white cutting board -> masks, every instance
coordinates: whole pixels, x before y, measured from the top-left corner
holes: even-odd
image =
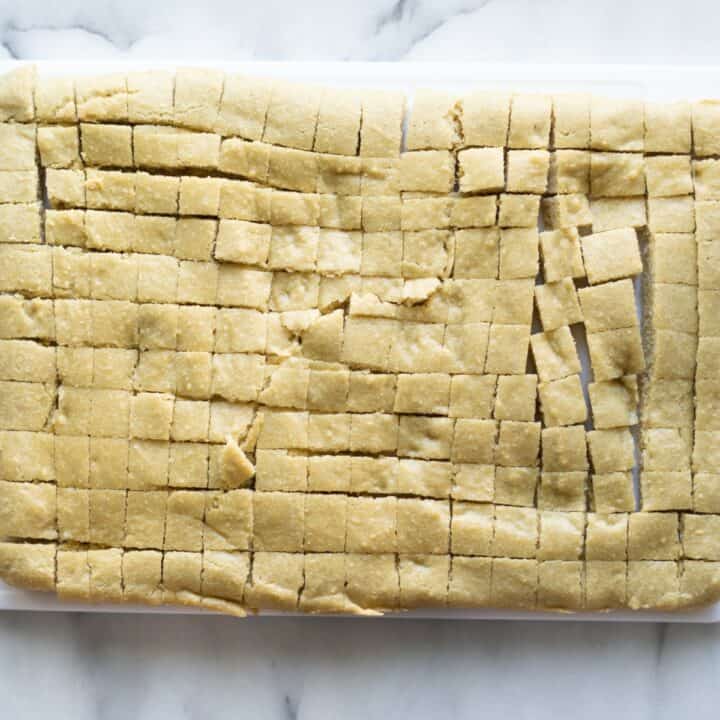
[[[251,62],[208,62],[192,64],[204,67],[216,67],[227,72],[242,72],[259,76],[279,76],[298,80],[359,87],[399,88],[410,92],[423,86],[446,89],[497,88],[533,92],[553,92],[584,91],[596,94],[650,100],[691,100],[708,97],[720,98],[720,66],[603,65],[513,64],[494,64],[459,62],[429,63]],[[496,619],[676,622],[720,622],[720,601],[714,605],[698,610],[671,613],[627,610],[605,613],[533,612],[493,610],[432,610],[395,613],[391,617],[453,619]],[[17,610],[176,613],[196,614],[204,611],[181,608],[120,605],[90,605],[62,602],[50,594],[19,590],[0,582],[0,610]],[[182,66],[182,62],[102,61],[38,61],[38,73],[53,75],[82,75],[125,71],[132,69],[171,68]],[[15,61],[0,61],[0,73],[7,72],[19,64]],[[580,347],[581,356],[586,354],[586,348]]]

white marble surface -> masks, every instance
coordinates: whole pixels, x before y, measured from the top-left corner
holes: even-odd
[[[720,701],[720,626],[631,624],[527,623],[293,618],[239,620],[214,617],[6,613],[0,615],[0,717],[17,720],[44,716],[77,720],[264,718],[454,718],[503,717],[540,719],[562,716],[654,718],[717,718]],[[720,6],[712,0],[603,0],[592,4],[579,0],[376,0],[242,1],[205,0],[201,3],[163,0],[85,1],[0,0],[0,57],[63,59],[227,59],[482,60],[516,62],[575,62],[720,64],[717,34]]]

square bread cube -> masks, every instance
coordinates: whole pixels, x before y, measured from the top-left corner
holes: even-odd
[[[493,323],[490,327],[490,331],[485,369],[486,373],[502,375],[503,374],[512,375],[525,374],[527,362],[528,345],[530,338],[530,327],[523,325],[508,325]]]
[[[202,130],[213,130],[216,122],[224,84],[224,77],[222,72],[196,68],[181,68],[176,72],[174,95],[174,122],[181,126]]]
[[[614,428],[605,430],[593,430],[588,432],[587,436],[590,456],[595,472],[602,474],[611,472],[626,471],[632,470],[635,464],[634,449],[634,440],[629,430],[624,428]]]
[[[541,194],[547,190],[550,155],[546,150],[509,150],[507,156],[507,177],[506,188],[509,192]]]
[[[400,227],[404,230],[426,230],[432,228],[445,228],[450,226],[450,216],[451,198],[443,197],[412,197],[410,193],[403,195],[400,211]]]
[[[662,102],[645,102],[645,134],[644,143],[645,151],[649,153],[690,153],[692,141],[691,134],[691,108],[688,102],[676,102],[672,103]]]
[[[124,167],[128,168],[133,167],[132,130],[129,126],[119,125],[103,125],[82,123],[80,127],[82,155],[83,162],[87,165],[94,166]]]
[[[689,195],[693,193],[693,177],[691,173],[690,158],[686,156],[665,156],[659,155],[646,158],[645,165],[647,192],[650,197],[667,197]],[[695,162],[695,191],[697,197],[704,197],[706,177],[703,171],[707,166],[702,162]]]
[[[149,490],[166,487],[168,479],[169,447],[168,443],[145,440],[131,440],[128,455],[128,487],[132,490]]]
[[[537,497],[537,506],[541,509],[567,512],[572,511],[584,511],[586,507],[587,473],[578,470],[560,471],[542,472]],[[575,466],[580,465],[580,459],[574,462]],[[544,461],[544,468],[548,464]]]
[[[630,514],[628,532],[628,556],[630,560],[673,560],[679,557],[681,548],[679,538],[679,519],[677,513],[659,513],[637,512]]]
[[[592,218],[589,201],[586,194],[575,194],[559,195],[543,198],[541,204],[542,217],[547,229],[560,229],[574,227],[586,227],[592,224]]]
[[[397,548],[399,553],[418,553],[446,555],[449,551],[450,529],[450,515],[449,502],[437,500],[400,498],[397,503]]]
[[[126,491],[122,490],[106,490],[92,489],[90,493],[89,516],[90,543],[117,546],[122,545],[125,532]]]
[[[406,191],[445,193],[451,191],[454,185],[455,167],[454,159],[450,152],[441,150],[421,150],[403,153],[400,160],[399,173],[399,184],[401,190]],[[484,167],[481,173],[486,174]]]
[[[549,560],[538,564],[538,590],[537,601],[538,607],[554,609],[576,608],[582,606],[584,590],[584,564],[580,561]]]
[[[606,97],[592,96],[590,114],[591,122],[591,148],[595,150],[608,150],[628,152],[641,152],[644,148],[644,104],[640,101]]]
[[[173,118],[173,99],[175,83],[175,78],[173,73],[165,71],[153,70],[154,71],[132,72],[127,75],[127,97],[128,119],[131,123],[156,123],[171,122]]]
[[[452,453],[452,462],[489,464],[494,462],[495,454],[495,444],[497,433],[497,422],[491,420],[469,419],[458,419],[455,424]]]
[[[645,364],[639,329],[635,327],[588,334],[587,339],[591,363],[595,380],[602,381],[639,373],[645,369]]]
[[[585,563],[585,605],[586,609],[603,610],[626,607],[627,568],[627,561],[590,561]]]
[[[18,481],[22,482],[35,480],[44,481],[55,480],[55,435],[48,433],[22,432],[0,432],[0,477],[5,480]]]
[[[489,227],[495,225],[497,213],[497,196],[468,196],[454,198],[451,204],[450,217],[450,226],[458,228]]]
[[[45,176],[48,200],[51,206],[55,208],[76,207],[84,207],[86,202],[85,187],[85,173],[80,170],[47,168]],[[4,198],[8,196],[7,192],[3,192]],[[15,175],[9,172],[2,175]],[[34,192],[31,200],[37,196]]]
[[[126,502],[125,534],[123,544],[127,548],[147,548],[162,549],[164,536],[167,495],[166,491],[128,491]]]
[[[55,127],[39,127],[37,133],[37,144],[42,166],[48,168],[73,168],[81,165],[79,138],[77,127],[53,126]],[[25,146],[29,144],[29,139],[22,136],[12,145],[25,156]],[[6,161],[1,164],[26,165],[29,163],[18,162],[10,163]],[[30,169],[25,167],[17,169]]]
[[[264,142],[305,150],[311,150],[316,129],[322,91],[320,87],[283,81],[278,81],[274,83],[266,115],[263,136]]]
[[[547,148],[549,144],[551,123],[552,101],[549,96],[537,94],[521,94],[512,96],[509,130],[507,144],[509,148],[525,148],[530,149]]]
[[[592,481],[592,501],[594,510],[599,513],[627,512],[636,510],[636,503],[634,493],[632,472],[611,472],[603,474],[593,474]]]
[[[632,472],[611,472],[603,474],[594,474],[592,480],[594,509],[600,513],[635,511],[636,503],[634,493]]]
[[[446,459],[450,457],[450,451],[453,433],[453,422],[450,418],[427,417],[407,415],[400,418],[398,441],[398,455],[404,457],[412,457],[428,459]]]
[[[403,250],[403,240],[401,232],[378,232],[376,233],[363,233],[362,243],[361,275],[400,276]]]
[[[90,574],[87,557],[87,551],[65,550],[58,550],[56,554],[53,547],[55,589],[59,598],[80,601],[88,601],[90,597]],[[15,547],[24,547],[16,543]]]
[[[568,277],[573,278],[584,277],[585,271],[581,252],[579,235],[576,227],[569,227],[561,229],[545,231],[539,234],[539,243],[543,261],[543,270],[545,281],[549,283],[556,282]]]
[[[638,394],[637,379],[633,376],[626,376],[607,381],[590,383],[588,387],[592,409],[594,428],[600,429],[631,426],[638,423]]]
[[[654,327],[661,329],[684,332],[692,335],[697,333],[698,325],[697,300],[697,292],[696,287],[676,284],[654,283],[650,292],[651,305]]]
[[[693,334],[664,330],[658,330],[655,334],[653,352],[653,376],[658,379],[686,380],[692,379],[695,369],[695,359],[697,347],[697,337]]]
[[[720,105],[717,101],[708,99],[693,103],[691,108],[693,136],[693,148],[695,155],[702,157],[720,154],[720,140],[718,140],[717,131],[720,120]]]
[[[308,446],[310,450],[317,452],[342,452],[350,449],[351,416],[347,414],[317,414],[313,413],[309,415],[308,432]]]
[[[712,241],[717,235],[720,224],[720,202],[713,200],[696,200],[694,206],[696,238],[699,242]],[[692,226],[692,218],[689,218],[688,227]]]
[[[644,161],[642,154],[630,153],[593,152],[591,156],[590,177],[590,188],[592,197],[629,197],[645,195],[646,187]]]
[[[590,212],[592,219],[593,232],[602,232],[630,227],[638,228],[645,227],[648,223],[647,219],[646,202],[644,197],[626,198],[593,198],[590,202]]]
[[[539,236],[537,230],[533,228],[504,228],[501,232],[499,255],[499,278],[504,279],[533,278],[538,274],[539,245]]]
[[[538,563],[532,559],[494,558],[492,565],[490,602],[492,606],[513,608],[534,609],[537,604],[538,576]]]
[[[570,425],[584,423],[587,418],[587,410],[579,375],[571,375],[562,379],[539,384],[538,391],[545,426],[549,427],[559,425]]]
[[[642,272],[642,261],[640,255],[636,231],[630,228],[608,231],[585,236],[581,240],[582,250],[588,279],[591,284],[595,284],[621,278],[630,277]]]
[[[495,471],[495,487],[494,502],[498,504],[534,507],[535,497],[539,474],[537,468],[515,467],[497,467]]]
[[[52,540],[57,538],[57,522],[56,493],[54,485],[47,483],[8,482],[3,480],[0,484],[0,518],[2,522],[4,536],[8,537],[41,540]]]
[[[529,326],[532,322],[534,278],[519,278],[517,279],[503,279],[489,287],[490,294],[494,295],[493,300],[492,322],[498,324],[521,325]],[[491,292],[494,285],[494,293]]]
[[[539,531],[539,513],[533,508],[495,506],[494,532],[491,549],[491,555],[498,557],[533,558],[536,556]]]
[[[450,496],[452,484],[452,466],[447,462],[404,459],[398,462],[397,490],[401,494],[416,495],[437,498],[446,498]]]
[[[540,447],[541,424],[536,422],[522,422],[506,420],[500,422],[499,431],[495,453],[495,461],[498,466],[511,467],[534,467],[537,463]]]
[[[494,417],[499,420],[511,420],[529,422],[535,420],[537,391],[537,375],[518,375],[506,376],[502,375],[497,378],[497,389],[495,398]],[[491,392],[493,388],[486,382]]]
[[[449,412],[449,417],[463,417],[486,418],[491,417],[494,400],[496,384],[496,375],[452,375],[451,380]]]
[[[125,437],[116,438],[91,436],[89,448],[89,487],[100,488],[121,489],[126,487],[128,482],[128,466],[129,448],[126,430]]]
[[[648,198],[647,204],[648,220],[648,226],[653,233],[692,233],[695,229],[695,221],[693,201],[691,197],[684,197],[660,198]]]
[[[493,537],[494,516],[495,510],[494,505],[463,502],[455,502],[453,506],[451,536],[451,551],[454,556],[459,554],[472,556],[481,555],[489,556]]]
[[[578,426],[546,428],[542,430],[542,464],[545,471],[552,472],[585,471],[588,466],[586,444],[586,436],[584,426]]]
[[[347,496],[341,495],[307,494],[304,498],[304,551],[343,553],[345,548],[347,509]]]
[[[398,501],[395,497],[380,498],[358,497],[349,497],[347,507],[347,522],[346,551],[350,553],[359,552],[373,554],[381,554],[396,551],[397,545],[396,534]]]
[[[502,146],[506,144],[509,126],[511,96],[507,93],[475,90],[462,98],[462,112],[460,116],[465,144],[469,146]]]
[[[590,143],[590,96],[582,93],[568,93],[553,96],[553,113],[552,146],[556,148],[588,148]]]
[[[571,277],[566,277],[557,282],[544,284],[535,286],[535,298],[544,331],[552,331],[564,326],[582,322],[583,318],[574,284]]]
[[[399,195],[376,195],[362,198],[361,212],[361,227],[367,233],[374,233],[387,232],[400,229],[402,224],[402,201]]]
[[[173,396],[154,393],[140,393],[131,397],[129,436],[136,438],[158,440],[169,440],[173,409]]]
[[[308,486],[308,456],[289,454],[284,450],[257,450],[256,452],[256,464],[255,490],[268,491],[304,492]],[[321,487],[313,487],[312,490],[322,490],[327,488]]]
[[[699,200],[717,200],[720,196],[720,163],[716,160],[694,160],[692,167],[692,179],[688,178],[688,181],[695,183],[695,198]],[[692,193],[692,190],[685,193],[678,192],[672,193],[664,193],[667,195],[688,195]],[[688,166],[686,174],[690,175],[690,169]]]
[[[475,229],[458,230],[455,234],[455,254],[454,277],[463,278],[497,278],[499,270],[499,255],[500,231],[496,228],[481,228]]]
[[[632,281],[627,279],[605,283],[580,289],[578,293],[585,325],[589,333],[601,332],[637,326],[639,324],[635,300],[635,291]]]
[[[35,112],[38,120],[45,122],[75,122],[77,118],[75,99],[75,87],[73,79],[69,77],[35,77]]]
[[[177,441],[185,441],[206,442],[208,438],[210,408],[208,402],[189,400],[182,400],[175,398],[172,414],[172,424],[170,430],[170,437]]]
[[[172,176],[162,176],[140,172],[135,175],[135,212],[143,214],[147,213],[175,215],[178,210],[178,202],[180,178]]]
[[[450,376],[443,374],[399,374],[395,400],[394,412],[399,413],[437,415],[447,415],[450,395]]]
[[[319,224],[319,196],[312,194],[302,194],[294,192],[273,190],[270,197],[270,211],[269,220],[274,225],[300,225],[313,226]]]
[[[460,191],[464,193],[492,193],[505,189],[505,175],[504,152],[502,147],[489,147],[487,148],[472,148],[461,150],[458,154]]]
[[[398,564],[394,554],[367,554],[353,553],[346,556],[346,568],[347,578],[346,585],[348,598],[351,602],[364,609],[381,610],[388,610],[398,607],[400,590],[398,568]]]
[[[252,492],[248,490],[231,490],[227,492],[206,494],[203,544],[204,550],[249,550],[252,536],[253,517],[252,512]]]
[[[562,512],[545,510],[540,513],[540,527],[538,551],[538,560],[577,560],[581,558],[584,546],[585,520],[585,514],[578,512]]]
[[[647,427],[667,428],[672,427],[688,427],[693,423],[694,401],[693,384],[691,379],[679,380],[653,379],[644,399],[645,415]]]
[[[253,554],[253,563],[252,582],[246,586],[243,602],[250,607],[255,608],[286,610],[296,610],[300,592],[303,585],[304,569],[304,558],[302,554],[268,552],[258,552]]]
[[[133,212],[136,201],[135,180],[134,174],[115,170],[100,170],[88,167],[86,171],[85,190],[87,208],[99,210],[119,210]],[[124,215],[115,216],[111,214],[95,215],[95,225],[99,226],[101,222],[110,226],[120,223],[124,223],[129,227],[132,219]],[[134,246],[136,239],[134,234],[127,243],[130,247]]]
[[[202,443],[172,443],[170,447],[168,483],[170,487],[185,488],[206,488],[208,484],[208,461],[209,457],[208,446]]]
[[[682,545],[684,557],[717,562],[720,558],[720,545],[718,541],[720,526],[720,518],[714,515],[696,515],[688,513],[682,513]]]
[[[361,119],[361,99],[359,93],[354,90],[325,88],[321,99],[316,130],[314,140],[314,150],[319,153],[331,153],[352,156],[356,155],[359,147]]]
[[[193,262],[189,260],[180,260],[180,271],[178,275],[178,301],[182,303],[190,303],[202,305],[214,305],[218,300],[218,267],[215,263],[203,262]]]
[[[253,548],[260,551],[285,552],[301,552],[303,548],[304,524],[304,495],[300,494],[277,492],[254,492],[253,497]]]
[[[498,225],[504,228],[529,228],[536,229],[540,212],[540,196],[531,194],[501,194],[499,198]]]
[[[455,125],[458,115],[457,99],[453,94],[429,89],[419,89],[414,93],[413,102],[407,129],[406,146],[408,150],[437,149],[452,149],[458,140]]]
[[[394,457],[370,457],[352,456],[350,464],[349,488],[353,493],[376,494],[389,494],[397,492],[397,482],[399,461]]]
[[[687,441],[680,429],[674,428],[648,428],[643,430],[642,438],[643,452],[643,468],[649,471],[676,471],[689,469],[689,449]]]
[[[403,92],[374,90],[363,92],[361,101],[362,109],[362,121],[360,131],[360,155],[366,157],[397,157],[399,153],[402,139],[402,128],[405,106],[405,96]]]
[[[592,561],[626,560],[627,550],[628,515],[624,513],[603,514],[589,513],[587,517],[586,544],[586,559]]]
[[[573,194],[577,193],[588,194],[590,187],[590,153],[582,150],[576,150],[560,149],[550,154],[549,163],[549,175],[547,183],[547,191],[554,194]]]
[[[496,469],[494,465],[486,464],[454,464],[453,469],[454,474],[452,482],[451,495],[454,500],[464,500],[476,502],[492,502],[494,498],[494,488]]]
[[[271,236],[268,263],[270,268],[301,271],[314,269],[318,251],[319,229],[310,227],[273,227]]]
[[[252,140],[261,140],[270,96],[273,86],[273,81],[232,73],[225,75],[224,85],[215,129],[225,135],[235,135]]]
[[[399,597],[401,606],[410,608],[419,607],[441,607],[446,606],[450,567],[450,557],[446,555],[401,555],[398,566],[400,592]]]
[[[646,471],[641,473],[640,484],[643,511],[687,510],[692,508],[693,502],[693,487],[691,473],[687,471]]]
[[[547,382],[580,373],[581,367],[574,340],[568,326],[564,326],[556,330],[530,335],[530,342],[540,382]]]

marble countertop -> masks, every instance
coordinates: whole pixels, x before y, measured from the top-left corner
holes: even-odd
[[[60,720],[238,718],[268,719],[321,718],[445,718],[510,717],[542,720],[567,714],[587,717],[678,718],[692,710],[693,719],[716,718],[720,701],[720,626],[586,623],[529,623],[297,618],[239,620],[221,617],[6,612],[0,615],[0,716],[17,720],[47,716]],[[0,57],[57,59],[242,60],[477,60],[511,62],[587,62],[673,64],[720,64],[716,33],[720,8],[713,0],[656,0],[584,2],[577,0],[332,0],[242,2],[226,0],[195,2],[161,0],[85,1],[0,0]]]

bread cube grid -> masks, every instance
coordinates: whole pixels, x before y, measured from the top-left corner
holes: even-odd
[[[542,567],[542,565],[540,565],[538,569],[540,580],[540,585],[542,590],[543,584],[543,579],[542,581],[544,571]],[[547,598],[541,600],[541,596],[539,594],[537,601],[537,602],[541,602],[547,604]],[[548,570],[549,572],[549,567]],[[402,579],[401,582],[402,584]]]

